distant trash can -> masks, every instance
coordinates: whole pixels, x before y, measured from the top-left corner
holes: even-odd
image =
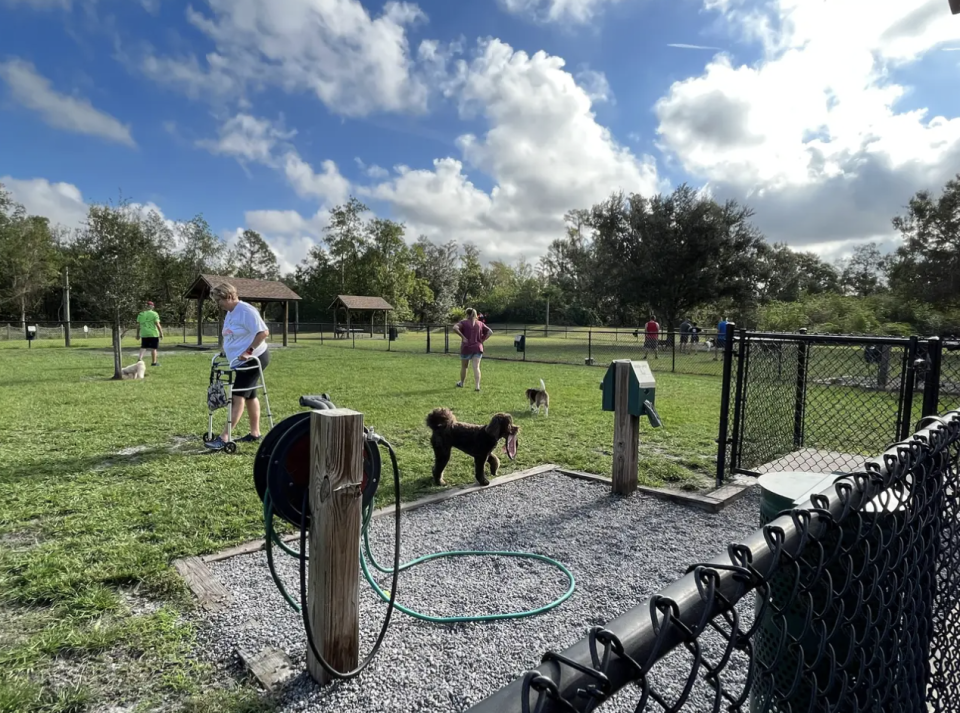
[[[389,336],[389,341],[395,341],[398,337],[398,331],[396,327],[390,327],[388,332]]]
[[[517,352],[525,352],[525,335],[520,334],[515,336],[514,344]]]
[[[855,700],[871,693],[871,688],[925,689],[926,681],[910,675],[909,666],[895,666],[894,662],[912,654],[915,661],[925,661],[924,640],[916,635],[899,635],[905,628],[923,624],[913,617],[888,623],[895,631],[875,631],[878,608],[893,584],[902,586],[912,564],[904,561],[893,572],[882,566],[879,582],[869,580],[868,574],[879,571],[867,562],[881,559],[896,537],[905,536],[906,505],[890,490],[863,506],[860,517],[849,517],[821,541],[826,560],[818,582],[805,593],[797,591],[797,585],[809,586],[820,564],[819,547],[809,549],[796,568],[788,565],[770,579],[769,602],[765,608],[760,594],[756,595],[755,616],[762,616],[761,626],[757,630],[753,650],[757,665],[773,669],[773,682],[756,677],[750,695],[750,713],[806,710],[813,695],[817,710],[855,710]],[[758,479],[761,490],[760,523],[762,527],[777,518],[779,512],[799,506],[813,494],[821,492],[844,475],[802,472],[767,473]],[[813,691],[808,676],[794,686],[801,655],[806,668],[811,667],[818,691]],[[851,645],[861,650],[862,662],[852,662],[847,669],[843,664],[851,654]],[[844,670],[849,675],[847,689],[830,681]],[[912,640],[919,649],[911,653],[904,650]],[[770,604],[784,612],[776,616]],[[773,704],[766,708],[770,693],[774,698]],[[837,621],[842,612],[847,622]],[[833,647],[833,665],[828,650]]]

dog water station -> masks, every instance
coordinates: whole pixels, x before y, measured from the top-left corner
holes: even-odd
[[[610,365],[600,385],[602,393],[602,410],[615,413],[612,488],[614,494],[629,495],[636,490],[638,483],[639,424],[641,417],[646,417],[654,428],[662,426],[662,422],[655,408],[656,381],[647,361],[615,360]]]

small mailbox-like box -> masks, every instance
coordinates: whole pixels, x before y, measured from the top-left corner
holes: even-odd
[[[655,403],[656,382],[647,361],[636,361],[624,360],[632,367],[629,371],[629,395],[627,407],[628,413],[635,416],[649,416],[644,402],[649,402],[652,407]],[[617,360],[610,364],[601,384],[602,396],[602,409],[606,411],[615,411],[616,377],[616,370]]]
[[[519,334],[515,336],[514,344],[517,352],[525,352],[525,335]]]
[[[32,325],[27,325],[25,332],[25,336],[28,341],[35,339],[37,331],[37,327]]]

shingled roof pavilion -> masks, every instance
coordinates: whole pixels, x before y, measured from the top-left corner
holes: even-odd
[[[289,302],[302,300],[300,296],[280,281],[239,278],[200,273],[184,295],[185,299],[196,299],[198,323],[197,345],[202,345],[202,327],[203,323],[202,310],[204,300],[209,299],[212,288],[219,284],[226,282],[234,286],[237,290],[239,299],[251,303],[259,303],[262,313],[267,303],[284,303],[282,343],[285,348],[288,344],[289,320]],[[222,330],[218,330],[218,343],[222,343]],[[221,311],[219,322],[222,324],[223,316]]]
[[[352,312],[370,312],[370,335],[373,336],[374,317],[378,311],[384,311],[384,334],[387,334],[387,313],[394,310],[393,306],[380,297],[364,296],[338,295],[329,308],[334,311],[334,329],[335,337],[338,333],[338,315],[341,308],[346,314],[346,335],[350,334]]]

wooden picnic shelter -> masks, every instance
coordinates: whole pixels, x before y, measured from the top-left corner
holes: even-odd
[[[387,333],[387,313],[394,310],[393,306],[380,297],[366,296],[338,295],[328,308],[333,310],[334,318],[334,336],[338,335],[338,316],[341,309],[346,313],[346,335],[349,336],[351,329],[351,312],[370,313],[370,335],[373,336],[374,318],[377,313],[382,311],[384,315],[384,337]]]
[[[282,342],[284,347],[288,346],[290,301],[299,302],[301,297],[281,281],[240,278],[200,273],[183,296],[187,299],[196,299],[198,324],[197,345],[203,345],[203,301],[209,299],[212,288],[224,282],[231,284],[236,288],[239,299],[249,303],[258,304],[262,315],[267,304],[276,303],[284,303]],[[218,327],[218,342],[222,347],[222,329]],[[222,325],[224,315],[221,309],[217,324]]]

